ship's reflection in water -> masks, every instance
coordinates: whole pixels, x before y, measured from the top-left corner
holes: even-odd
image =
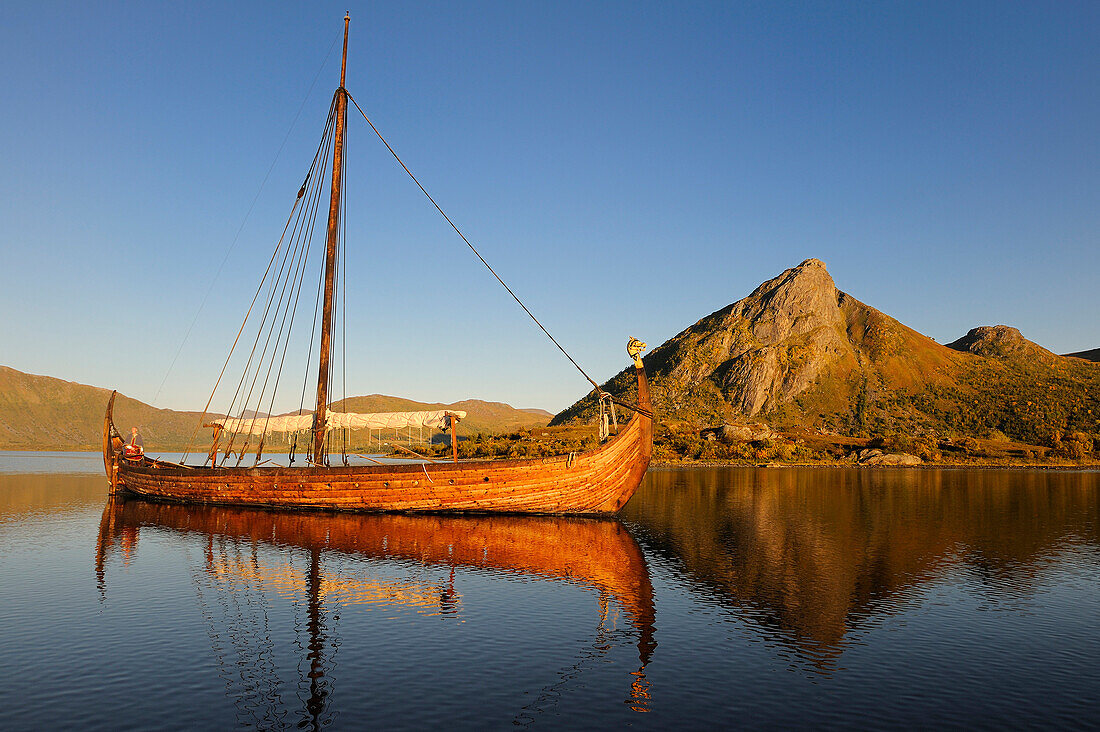
[[[288,726],[318,729],[334,722],[339,704],[332,703],[340,685],[347,695],[364,693],[369,680],[338,670],[342,617],[370,609],[398,622],[408,611],[452,623],[464,623],[464,605],[496,601],[486,584],[467,580],[474,574],[484,575],[490,582],[513,579],[577,585],[595,594],[594,626],[587,646],[563,651],[556,682],[526,691],[532,701],[516,711],[514,723],[526,725],[552,706],[564,688],[611,651],[628,643],[637,648],[634,668],[622,671],[623,694],[634,711],[647,712],[650,686],[645,673],[655,647],[653,590],[643,553],[622,522],[610,520],[506,516],[477,517],[287,513],[233,508],[189,506],[111,499],[102,514],[94,569],[102,598],[108,596],[111,565],[140,563],[143,538],[149,535],[181,545],[195,594],[224,683],[238,710],[238,723],[266,728]],[[281,626],[279,609],[289,610],[291,628]],[[398,649],[377,647],[376,653],[401,653]],[[467,574],[456,582],[456,570]],[[424,675],[441,671],[427,667]]]
[[[1058,561],[1083,558],[1079,565],[1095,567],[1100,555],[1098,528],[1100,476],[1097,472],[813,469],[737,469],[653,470],[623,514],[652,554],[667,557],[689,583],[739,620],[746,620],[772,645],[782,646],[795,663],[829,675],[841,664],[840,657],[876,621],[913,608],[930,585],[961,575],[956,583],[980,594],[988,607],[1021,609]]]

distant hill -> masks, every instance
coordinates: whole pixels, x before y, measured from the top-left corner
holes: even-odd
[[[53,449],[76,450],[100,449],[103,418],[111,390],[71,382],[51,377],[28,374],[0,365],[0,449]],[[166,450],[185,447],[200,418],[200,413],[158,409],[120,394],[115,403],[115,422],[121,432],[137,425],[148,446]]]
[[[946,347],[837,289],[823,262],[812,258],[762,284],[748,296],[700,320],[652,351],[644,358],[659,418],[705,426],[752,418],[765,420],[777,429],[805,427],[847,435],[920,434],[986,435],[997,429],[1014,438],[1036,444],[1051,444],[1056,431],[1100,432],[1100,368],[1083,360],[1060,357],[1023,338],[1017,329],[1000,326],[978,328]],[[552,425],[591,419],[597,407],[590,395],[555,417]],[[636,390],[633,369],[626,369],[603,386],[611,392],[631,400]]]
[[[28,374],[0,365],[0,449],[100,450],[103,417],[110,394],[109,390],[46,376]],[[372,396],[348,398],[346,410],[340,402],[333,408],[346,411],[408,411],[443,409],[465,410],[469,414],[459,431],[499,433],[546,425],[552,415],[544,410],[511,408],[508,404],[470,400],[448,404],[428,404],[394,397]],[[120,394],[115,402],[115,423],[124,433],[132,426],[138,426],[150,451],[176,451],[185,449],[200,418],[200,413],[159,409]],[[210,430],[201,430],[200,442],[208,439]]]
[[[1003,325],[985,326],[972,329],[963,337],[947,345],[950,349],[996,359],[1038,362],[1054,365],[1060,357],[1023,337],[1018,329]]]
[[[1100,362],[1100,348],[1073,353],[1063,354],[1067,357],[1072,357],[1079,358],[1094,362]]]

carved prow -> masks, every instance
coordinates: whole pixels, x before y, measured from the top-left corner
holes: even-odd
[[[106,409],[103,428],[103,445],[102,443],[105,472],[109,482],[109,493],[113,495],[119,492],[120,481],[118,467],[119,453],[124,443],[113,422],[113,408],[117,391],[113,391],[110,398]]]

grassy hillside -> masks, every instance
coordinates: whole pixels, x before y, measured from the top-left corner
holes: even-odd
[[[28,374],[0,365],[0,449],[54,449],[75,450],[100,449],[103,418],[111,391],[50,377]],[[128,431],[131,426],[137,426],[150,448],[169,450],[184,447],[199,420],[199,413],[157,409],[121,394],[115,399],[115,422],[119,429]]]

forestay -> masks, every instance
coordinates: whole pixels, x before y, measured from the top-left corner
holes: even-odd
[[[351,429],[399,429],[415,427],[441,428],[447,416],[465,419],[467,412],[459,410],[436,410],[426,411],[371,413],[350,413],[328,412],[326,416],[326,430]],[[232,433],[260,435],[269,432],[303,432],[313,430],[313,414],[302,414],[250,419],[226,418],[215,420],[215,424]]]

